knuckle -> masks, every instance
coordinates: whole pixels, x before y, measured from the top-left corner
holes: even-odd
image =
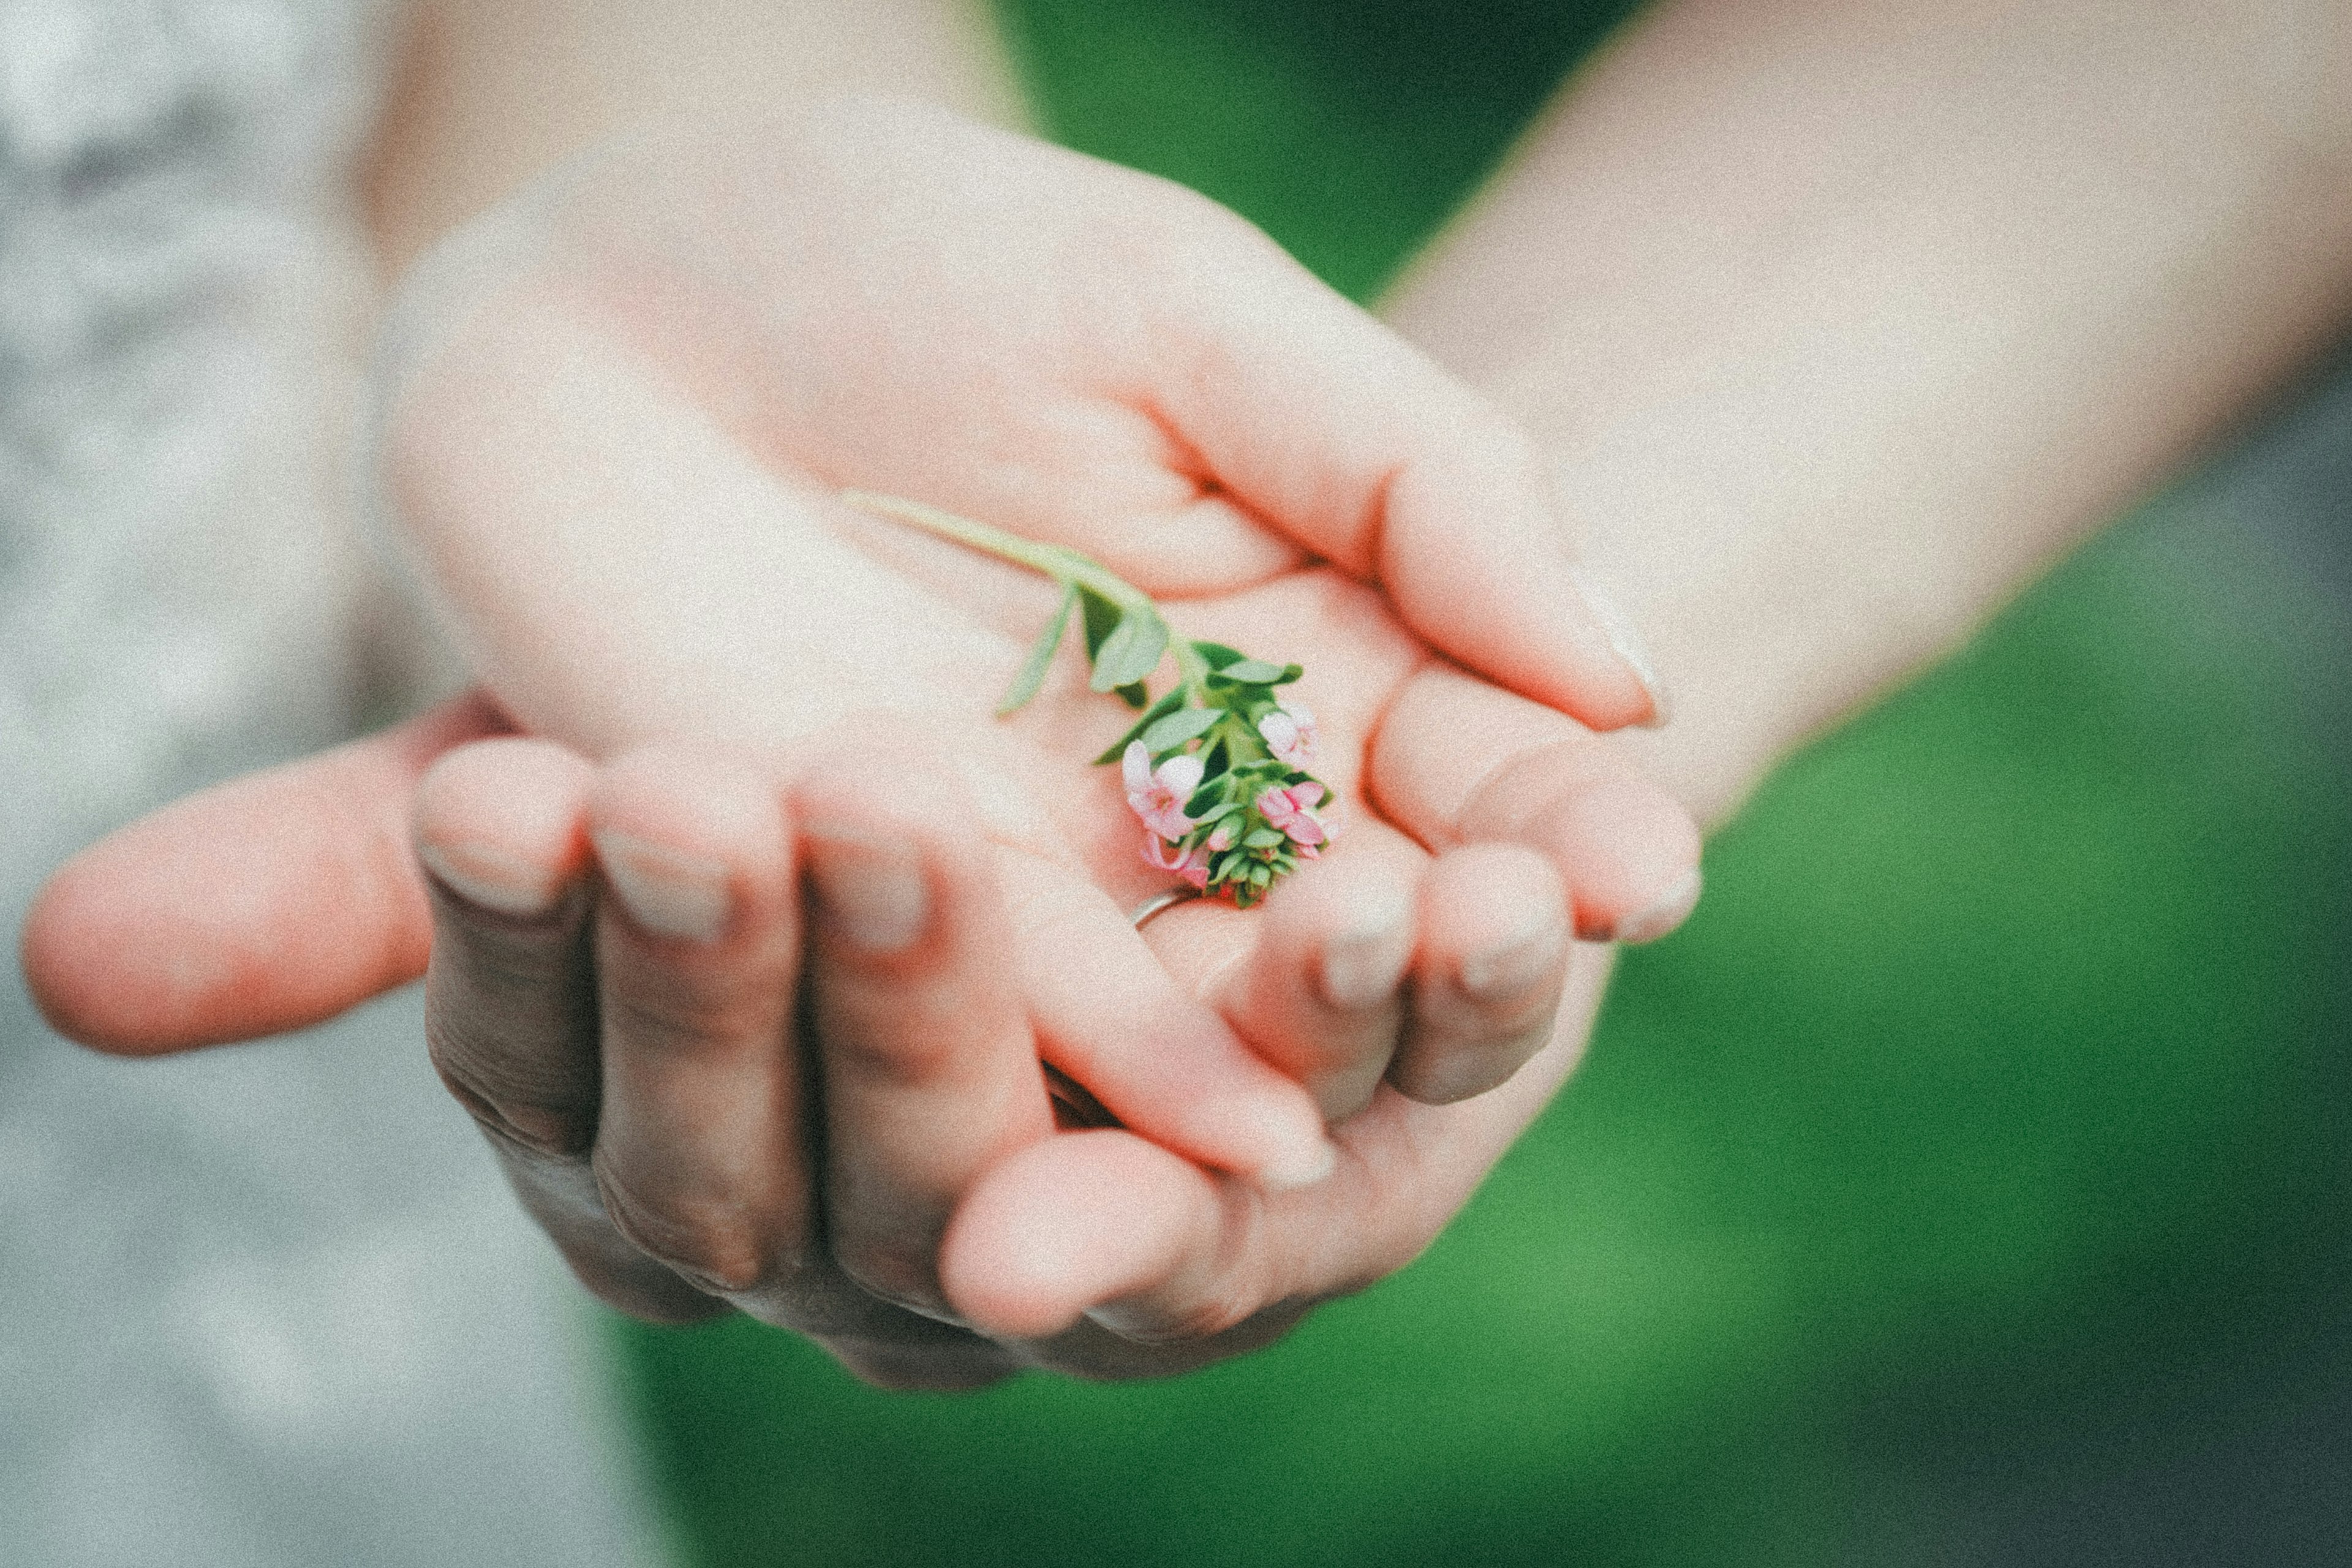
[[[614,1228],[638,1250],[715,1296],[739,1296],[757,1291],[772,1277],[772,1258],[758,1226],[748,1222],[739,1204],[707,1194],[667,1194],[657,1201],[634,1194],[601,1159],[595,1165],[599,1194]]]
[[[829,984],[817,988],[816,1035],[830,1070],[847,1070],[861,1079],[908,1086],[934,1080],[970,1058],[971,1000],[929,996],[920,992],[863,992],[854,996]]]
[[[556,1161],[576,1159],[584,1152],[593,1135],[593,1119],[568,1086],[522,1081],[522,1074],[511,1078],[485,1069],[497,1057],[464,1043],[461,1033],[429,1016],[426,1028],[428,1056],[442,1084],[490,1138],[525,1156]]]
[[[779,964],[726,965],[691,971],[671,965],[624,962],[609,964],[600,1016],[606,1031],[640,1045],[688,1054],[703,1045],[772,1036],[781,1025],[793,998],[788,968]]]

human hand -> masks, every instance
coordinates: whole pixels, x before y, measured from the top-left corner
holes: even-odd
[[[1457,835],[1533,846],[1464,856],[1423,896],[1429,851],[1381,817],[1383,789],[1412,793],[1413,761],[1386,780],[1365,768],[1365,742],[1402,693],[1455,704],[1473,688],[1433,658],[1446,652],[1603,724],[1650,714],[1652,697],[1580,603],[1533,461],[1501,421],[1225,213],[1161,183],[902,105],[849,104],[789,125],[668,137],[622,152],[457,243],[417,289],[385,428],[388,473],[423,556],[491,687],[527,728],[607,756],[639,740],[683,733],[781,742],[857,710],[912,712],[978,777],[987,834],[1093,881],[1098,940],[1152,884],[1112,782],[1083,767],[1120,721],[1066,674],[1015,721],[983,715],[1053,603],[1041,583],[830,502],[843,483],[906,491],[1085,549],[1163,598],[1181,629],[1304,664],[1327,750],[1322,770],[1358,825],[1326,881],[1338,890],[1252,926],[1201,908],[1160,921],[1198,969],[1226,971],[1225,1013],[1270,1058],[1312,1080],[1333,1115],[1360,1107],[1384,1067],[1361,1042],[1397,1037],[1384,1024],[1331,1023],[1314,965],[1352,939],[1360,1012],[1395,1012],[1408,954],[1423,995],[1452,992],[1473,952],[1517,945],[1536,956],[1465,1041],[1432,1004],[1412,1009],[1395,1074],[1417,1093],[1446,1099],[1498,1082],[1535,1045],[1570,924],[1584,936],[1657,934],[1696,894],[1696,838],[1678,806],[1621,768],[1554,776],[1523,822],[1470,821]],[[1433,746],[1486,756],[1482,739],[1436,726]],[[1456,932],[1423,931],[1429,910],[1452,912]]]
[[[1108,780],[1095,779],[1095,803],[1066,798],[1023,809],[1022,795],[1040,778],[1084,776],[1078,763],[1104,737],[1072,728],[1116,723],[1118,716],[1062,683],[1024,721],[1040,732],[1027,737],[976,721],[1048,606],[1035,584],[847,515],[825,511],[807,487],[795,491],[713,428],[700,411],[677,402],[641,362],[612,356],[567,304],[561,267],[541,279],[540,316],[504,299],[491,320],[454,318],[457,329],[487,326],[493,342],[471,342],[454,381],[438,387],[443,422],[400,427],[416,404],[395,408],[394,452],[408,460],[396,476],[452,510],[425,518],[428,551],[442,548],[435,567],[496,680],[605,752],[663,731],[709,731],[714,711],[746,717],[741,730],[753,736],[797,734],[853,703],[876,698],[874,670],[891,672],[877,693],[949,727],[968,726],[967,771],[981,776],[992,837],[1016,852],[1025,846],[1044,863],[1079,866],[1098,887],[1133,892],[1132,833]],[[1266,1056],[1316,1085],[1327,1109],[1339,1115],[1370,1099],[1383,1070],[1430,1099],[1473,1092],[1505,1077],[1546,1037],[1568,918],[1591,935],[1627,928],[1654,903],[1656,887],[1694,889],[1695,843],[1681,815],[1619,767],[1580,729],[1437,663],[1377,597],[1336,571],[1298,562],[1287,538],[1178,469],[1172,474],[1199,502],[1160,519],[1172,529],[1206,520],[1212,524],[1189,556],[1234,559],[1234,541],[1273,540],[1286,563],[1227,590],[1180,595],[1111,543],[1083,534],[1074,540],[1160,593],[1186,635],[1223,637],[1278,658],[1297,658],[1317,673],[1307,691],[1323,713],[1326,741],[1339,755],[1320,766],[1357,805],[1360,825],[1382,812],[1387,837],[1325,863],[1319,902],[1315,880],[1301,878],[1291,899],[1237,926],[1234,911],[1198,908],[1179,910],[1155,925],[1151,939],[1178,984],[1210,995],[1242,1023]],[[1328,452],[1285,473],[1286,451],[1255,454],[1275,468],[1256,477],[1374,521],[1383,544],[1370,574],[1397,574],[1390,542],[1431,531],[1431,519],[1454,524],[1516,508],[1522,521],[1542,512],[1507,445],[1482,447],[1469,436],[1502,434],[1496,426],[1464,430],[1465,405],[1423,366],[1381,362],[1395,346],[1301,277],[1291,277],[1286,310],[1265,312],[1281,329],[1293,330],[1318,310],[1340,355],[1370,356],[1398,395],[1428,418],[1427,429],[1406,429],[1381,407],[1324,409],[1353,439],[1358,416],[1370,416],[1369,452],[1382,459],[1318,468]],[[1385,982],[1349,1007],[1332,1007],[1326,961],[1348,935],[1347,916],[1383,905],[1409,910],[1414,929],[1401,943],[1392,929],[1370,944],[1392,955]],[[1198,1111],[1210,1099],[1180,1096],[1164,1106],[1105,1083],[1097,1071],[1093,1084],[1142,1131],[1195,1158],[1265,1177],[1286,1155],[1261,1142],[1235,1154],[1230,1127],[1202,1141],[1153,1123],[1157,1110]],[[1552,956],[1496,1002],[1465,994],[1472,953],[1531,939],[1533,952]],[[911,638],[874,638],[878,616],[856,616],[857,606],[898,611],[927,582],[944,585],[922,602],[949,610]],[[751,666],[820,670],[833,679],[769,685],[719,658],[732,642],[752,649]],[[1328,1235],[1316,1244],[1326,1262],[1349,1256],[1356,1242],[1396,1244],[1392,1221],[1418,1207],[1389,1204],[1383,1221],[1345,1246]],[[1091,919],[1097,938],[1132,940],[1112,921],[1123,898],[1108,902],[1077,889],[1067,907]],[[517,588],[499,607],[523,612],[512,622],[466,616],[467,594],[493,596],[503,580]],[[639,574],[610,549],[635,539],[656,544],[655,570]],[[1258,344],[1247,323],[1226,320],[1224,352],[1246,360]],[[1154,366],[1164,377],[1219,345],[1177,342],[1178,353]],[[1488,575],[1486,601],[1507,601],[1527,584],[1506,570]],[[646,529],[647,519],[669,524],[676,505],[692,505],[704,531]],[[1485,622],[1473,616],[1449,632],[1469,642],[1453,650],[1471,658]],[[1444,643],[1446,615],[1468,602],[1459,594],[1436,598],[1431,619]],[[1261,385],[1256,401],[1275,423],[1302,424]],[[1411,476],[1451,464],[1454,483],[1423,483],[1417,500]],[[1489,1126],[1520,1102],[1514,1093],[1487,1113],[1455,1125]],[[1142,480],[1172,478],[1132,462],[1121,470],[1139,494]],[[468,505],[507,530],[467,534]],[[436,357],[420,351],[412,356],[419,383],[430,383]],[[1268,644],[1266,626],[1307,630],[1297,643]],[[1332,894],[1334,879],[1370,878],[1370,889]],[[541,375],[534,353],[556,352],[560,374]],[[1255,265],[1286,266],[1253,237]],[[635,644],[654,650],[631,663],[631,630],[658,633]],[[1344,1270],[1315,1277],[1335,1289],[1359,1274]],[[1475,533],[1468,547],[1440,565],[1481,558]],[[672,460],[667,469],[645,460],[650,447]],[[776,569],[797,561],[821,569],[798,574]],[[1496,1141],[1469,1167],[1474,1173],[1503,1145]],[[1499,918],[1533,910],[1537,919],[1515,925]],[[1431,868],[1424,858],[1431,849],[1454,851]],[[950,490],[928,493],[984,510]],[[1681,910],[1673,897],[1664,903],[1668,924]],[[569,666],[547,658],[555,650],[577,657]],[[1465,840],[1486,840],[1474,855],[1457,849]],[[1396,1120],[1376,1114],[1371,1122],[1394,1131]],[[1366,456],[1339,438],[1341,458]],[[637,462],[610,462],[615,445]],[[578,616],[582,605],[594,605],[594,626]],[[592,526],[567,540],[563,528],[583,522]],[[1292,351],[1322,347],[1311,333]],[[1113,414],[1128,405],[1096,395]],[[1288,393],[1306,397],[1316,388],[1298,384]],[[1562,879],[1577,897],[1563,906]],[[1184,1219],[1182,1207],[1151,1212]],[[1089,1148],[1125,1147],[1096,1138]],[[1251,957],[1250,935],[1265,938]],[[1182,1190],[1160,1182],[1160,1196]],[[1374,1136],[1369,1128],[1340,1142]],[[421,452],[405,438],[425,436]],[[436,451],[436,437],[456,444]]]
[[[1212,1174],[1126,1132],[1053,1136],[1036,1062],[1043,1037],[1151,1022],[1115,1002],[1129,976],[1095,973],[1066,952],[1063,890],[1006,880],[1019,856],[968,854],[928,826],[961,780],[910,749],[896,798],[838,790],[807,774],[780,795],[757,769],[701,746],[642,748],[599,772],[548,743],[514,739],[453,752],[425,780],[417,823],[436,881],[437,938],[426,999],[437,1064],[504,1156],[518,1189],[593,1289],[637,1314],[676,1320],[729,1304],[811,1336],[866,1378],[898,1386],[964,1387],[1030,1364],[1103,1378],[1174,1372],[1264,1344],[1324,1297],[1363,1285],[1409,1260],[1444,1222],[1573,1059],[1602,965],[1580,965],[1578,1012],[1536,1070],[1480,1100],[1440,1110],[1387,1089],[1336,1133],[1343,1153],[1328,1179],[1283,1193]],[[601,903],[583,870],[619,838],[624,851],[718,870],[728,914],[710,942],[664,937],[633,917],[632,873],[606,877]],[[921,894],[912,905],[877,904],[856,872],[884,844],[899,845]],[[1039,969],[1065,984],[1048,1017],[1034,1017],[1015,975]],[[1182,1012],[1182,998],[1152,997],[1150,1013]]]
[[[1050,1157],[1034,1039],[1007,997],[1007,960],[1042,918],[1049,936],[1059,901],[991,882],[990,857],[921,852],[936,918],[908,947],[873,953],[846,940],[823,890],[830,848],[808,826],[887,842],[906,800],[776,791],[755,764],[707,750],[641,752],[602,773],[540,742],[448,747],[500,729],[496,713],[467,702],[365,742],[194,798],[95,847],[56,879],[26,930],[26,973],[60,1027],[119,1049],[152,1051],[292,1026],[394,983],[423,945],[427,898],[405,850],[408,798],[433,763],[415,822],[443,868],[429,1001],[436,1058],[508,1163],[519,1190],[593,1289],[625,1310],[676,1321],[737,1305],[811,1333],[868,1379],[899,1385],[966,1386],[1030,1363],[1102,1377],[1171,1372],[1264,1343],[1319,1298],[1373,1279],[1417,1253],[1572,1062],[1601,967],[1584,949],[1571,1015],[1536,1066],[1498,1092],[1454,1108],[1413,1107],[1391,1089],[1336,1134],[1342,1154],[1330,1179],[1278,1196],[1164,1158],[1128,1135],[1092,1134]],[[579,885],[597,824],[729,868],[730,930],[710,944],[658,937]],[[804,1027],[782,1026],[794,990],[793,873],[782,856],[810,869]],[[951,768],[914,780],[911,800],[961,786]],[[910,1300],[986,1326],[981,1334],[898,1307]],[[600,1174],[628,1194],[608,1219]],[[1430,811],[1465,809],[1436,779]],[[1521,704],[1517,721],[1563,722]],[[1408,707],[1397,739],[1419,742]],[[1515,721],[1501,698],[1493,729]]]

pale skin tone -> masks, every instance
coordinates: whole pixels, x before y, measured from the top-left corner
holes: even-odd
[[[1362,766],[1390,822],[1459,820],[1477,790],[1515,787],[1491,763],[1527,754],[1526,773],[1551,783],[1559,745],[1623,777],[1631,753],[1698,812],[1717,816],[1797,738],[1949,644],[2052,554],[2116,508],[2341,329],[2352,246],[2344,8],[2275,5],[2210,13],[2070,5],[1958,16],[1948,8],[1686,3],[1649,16],[1566,97],[1475,214],[1429,255],[1390,309],[1399,328],[1524,426],[1589,529],[1585,552],[1634,606],[1675,683],[1679,716],[1658,734],[1593,740],[1532,703],[1436,668],[1393,693]],[[897,1257],[997,1342],[835,1331],[850,1363],[886,1381],[971,1382],[1026,1359],[1102,1374],[1173,1368],[1257,1343],[1313,1300],[1379,1278],[1424,1246],[1570,1068],[1600,986],[1601,950],[1579,949],[1550,1041],[1497,1089],[1444,1107],[1388,1090],[1333,1131],[1340,1163],[1327,1180],[1276,1193],[1125,1132],[982,1140],[915,1207],[949,1215],[933,1265],[919,1224]],[[236,861],[249,909],[190,910],[138,877],[287,818],[319,786],[298,773],[187,809],[66,875],[27,946],[43,995],[82,1032],[147,1048],[295,1021],[412,972],[422,943],[422,900],[396,852],[404,785],[448,742],[484,726],[463,715],[326,764],[374,793],[319,804],[275,861]],[[527,865],[574,866],[598,814],[691,802],[684,779],[727,776],[709,753],[614,759],[599,776],[511,741],[484,768],[541,767],[538,791],[469,793],[462,773],[434,779],[422,820],[495,796],[552,807],[548,816],[497,828]],[[185,952],[254,955],[188,990],[99,970],[92,938],[122,929],[186,931]],[[350,930],[351,887],[382,890],[362,941],[339,943],[340,973],[299,972],[255,933],[314,911]],[[897,958],[949,992],[979,974],[969,931],[944,916]],[[860,963],[833,933],[818,873],[815,989],[856,997]],[[446,952],[496,939],[489,916],[445,905]],[[1176,979],[1201,983],[1175,922],[1153,935]],[[1005,910],[977,892],[968,903],[941,883],[941,910]],[[1482,736],[1484,759],[1461,759],[1465,727]],[[804,805],[773,816],[802,833]]]
[[[1318,1128],[1370,1105],[1382,1078],[1430,1102],[1462,1100],[1507,1079],[1549,1035],[1573,929],[1597,937],[1678,919],[1695,891],[1696,833],[1662,791],[1591,757],[1589,731],[1521,698],[1507,699],[1545,748],[1412,745],[1374,769],[1369,740],[1402,697],[1422,693],[1432,731],[1453,728],[1481,684],[1435,664],[1440,649],[1607,725],[1652,716],[1655,700],[1578,597],[1531,453],[1492,413],[1224,214],[1174,188],[891,100],[840,100],[803,115],[656,134],[479,226],[419,272],[384,426],[386,480],[492,691],[524,728],[614,760],[630,809],[547,801],[551,844],[590,841],[619,910],[599,931],[602,1098],[545,1152],[589,1144],[595,1191],[625,1241],[731,1302],[870,1359],[893,1320],[810,1294],[811,1210],[798,1132],[813,1099],[824,1104],[826,1257],[875,1294],[937,1316],[969,1316],[932,1261],[957,1201],[983,1171],[1043,1141],[1041,1053],[1153,1142],[1270,1194],[1314,1183],[1337,1160]],[[1128,716],[1076,682],[1074,657],[1013,720],[988,711],[1053,602],[1047,583],[832,500],[842,484],[907,493],[1091,554],[1160,599],[1184,629],[1303,663],[1348,845],[1259,914],[1187,908],[1138,941],[1122,912],[1159,888],[1114,774],[1088,768]],[[500,904],[495,872],[523,863],[534,889],[557,880],[545,863],[457,826],[555,773],[512,747],[429,780],[424,837],[443,885]],[[875,944],[827,941],[827,916],[903,912],[908,943],[933,926],[971,962],[935,989],[873,983],[874,1016],[833,1015]],[[762,889],[789,889],[799,865],[815,886],[818,1095],[789,1052],[795,933]],[[442,1052],[444,1071],[510,1131],[510,1057],[469,1038]],[[1385,792],[1422,804],[1461,761],[1507,772],[1479,795],[1403,817],[1379,808]],[[735,766],[680,754],[677,738],[719,734],[757,752]],[[877,742],[879,708],[920,721]],[[681,904],[711,910],[711,930],[670,918]],[[936,1325],[898,1321],[929,1349]]]

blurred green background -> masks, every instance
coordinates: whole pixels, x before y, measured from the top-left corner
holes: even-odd
[[[976,1397],[871,1393],[789,1337],[741,1323],[685,1332],[614,1323],[613,1338],[684,1557],[705,1564],[2298,1563],[2352,1562],[2352,1345],[2347,953],[2352,953],[2351,698],[2341,608],[2263,536],[2230,527],[2227,475],[2187,484],[2103,539],[2011,608],[1966,655],[1791,762],[1709,851],[1710,896],[1683,934],[1625,958],[1588,1066],[1423,1262],[1250,1360],[1171,1384],[1104,1389],[1033,1378]],[[1238,207],[1342,289],[1367,297],[1476,181],[1555,84],[1631,6],[1377,0],[1009,0],[1003,16],[1051,132],[1084,149],[1172,175]]]

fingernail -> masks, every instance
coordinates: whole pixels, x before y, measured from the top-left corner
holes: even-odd
[[[1491,1090],[1508,1079],[1509,1070],[1499,1070],[1493,1052],[1463,1052],[1428,1066],[1416,1075],[1412,1098],[1432,1105],[1451,1105]]]
[[[1344,1009],[1368,1008],[1386,999],[1394,991],[1412,955],[1411,906],[1401,897],[1385,895],[1368,900],[1357,910],[1349,925],[1328,940],[1321,958],[1321,987],[1326,1002]]]
[[[723,931],[730,909],[724,865],[717,861],[682,853],[625,834],[604,831],[592,835],[604,875],[632,921],[651,934],[707,943],[714,942]]]
[[[1209,1119],[1196,1124],[1203,1131],[1202,1144],[1228,1151],[1226,1167],[1246,1177],[1263,1192],[1278,1193],[1310,1185],[1328,1177],[1337,1164],[1338,1151],[1324,1132],[1321,1116],[1303,1097],[1294,1101],[1287,1097],[1251,1093],[1194,1107],[1194,1114]]]
[[[1642,728],[1660,728],[1669,721],[1672,707],[1669,694],[1632,621],[1614,597],[1581,571],[1570,574],[1615,652],[1639,679],[1651,702],[1651,715],[1642,721]]]
[[[1295,1190],[1319,1183],[1330,1175],[1338,1163],[1338,1150],[1328,1140],[1317,1140],[1312,1145],[1299,1150],[1294,1154],[1261,1168],[1257,1176],[1257,1184],[1265,1192],[1275,1194]]]
[[[1657,901],[1619,923],[1614,939],[1621,943],[1638,944],[1661,938],[1680,926],[1696,905],[1702,888],[1702,873],[1696,867]]]
[[[919,862],[903,848],[855,835],[808,828],[805,833],[810,874],[824,914],[851,944],[877,952],[897,952],[912,945],[921,934],[929,916],[929,894]]]
[[[435,878],[468,903],[509,917],[525,918],[545,914],[554,907],[562,882],[561,872],[486,846],[463,843],[441,844],[419,842],[417,857]]]
[[[1558,922],[1548,922],[1537,931],[1488,947],[1465,956],[1460,980],[1464,993],[1474,999],[1486,1000],[1512,995],[1535,985],[1556,962],[1564,944],[1565,933]]]

